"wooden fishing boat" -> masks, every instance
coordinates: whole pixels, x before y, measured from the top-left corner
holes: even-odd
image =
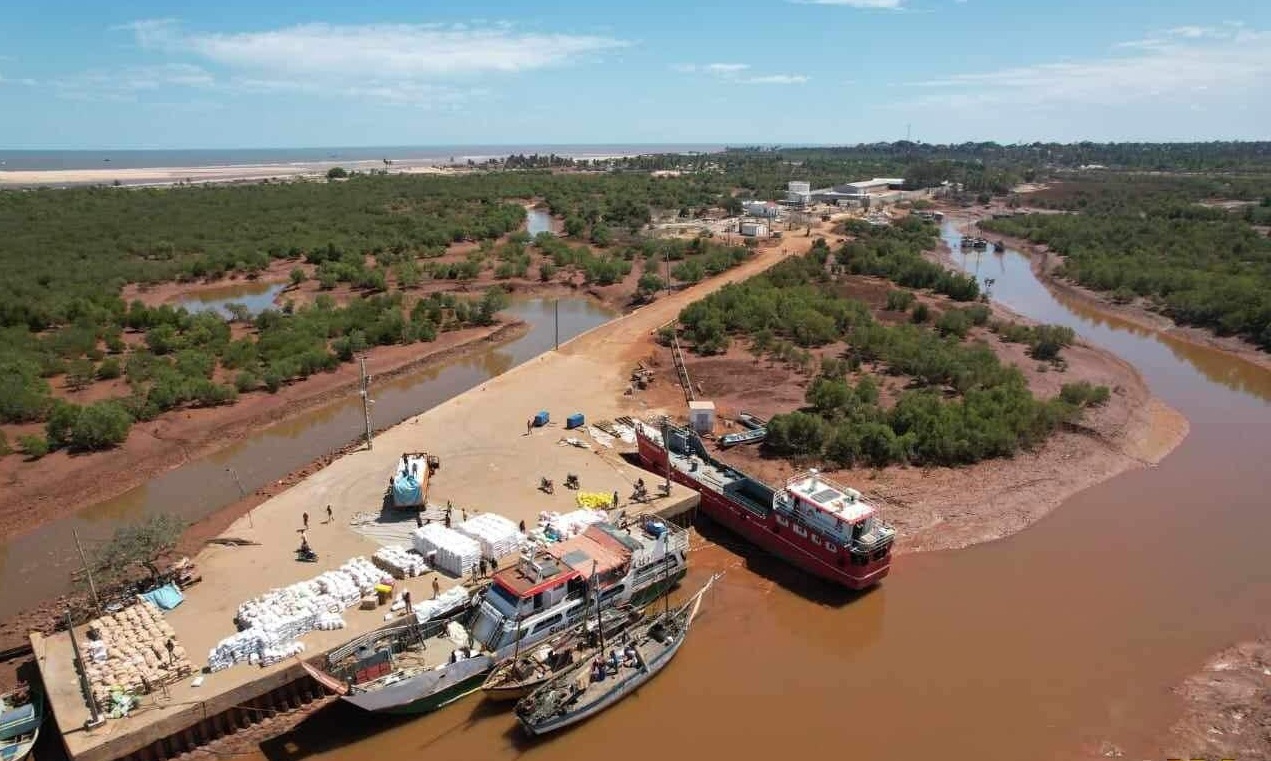
[[[618,642],[613,643],[611,659],[577,663],[540,687],[517,703],[516,712],[521,725],[531,735],[543,735],[580,722],[608,708],[634,692],[665,668],[683,644],[705,593],[721,574],[716,574],[680,608],[660,612],[628,630]]]
[[[15,691],[0,695],[0,761],[21,761],[29,756],[38,739],[40,726],[43,718],[43,705],[42,696],[37,690],[25,695]]]
[[[547,641],[530,651],[520,653],[498,664],[482,684],[483,696],[493,700],[519,700],[576,663],[589,662],[599,654],[600,642],[610,640],[643,619],[643,611],[629,606],[604,609],[599,630],[595,621],[590,620]]]

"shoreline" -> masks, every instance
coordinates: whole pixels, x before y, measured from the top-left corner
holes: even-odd
[[[256,182],[267,180],[323,179],[329,169],[339,166],[351,171],[367,171],[384,168],[382,161],[331,161],[249,164],[214,166],[138,167],[124,168],[17,170],[0,171],[0,189],[18,189],[44,187],[68,187],[118,184],[127,187],[152,187],[185,184]],[[457,174],[460,170],[443,166],[436,160],[407,161],[394,166],[393,174]]]
[[[482,163],[492,159],[502,160],[511,154],[505,153],[459,154],[422,158],[389,159],[392,163],[386,166],[382,159],[322,159],[295,161],[180,166],[126,167],[102,167],[66,169],[0,169],[0,189],[55,188],[119,184],[124,187],[160,187],[184,184],[255,182],[270,180],[324,179],[328,170],[335,167],[361,172],[387,170],[389,174],[419,174],[452,175],[483,169]],[[569,151],[557,155],[579,161],[608,161],[649,154],[655,151],[642,152],[586,151]],[[508,146],[509,151],[517,150],[518,146]],[[467,161],[473,161],[475,166],[466,166]]]
[[[1169,758],[1271,758],[1271,736],[1265,729],[1271,722],[1271,706],[1265,698],[1271,688],[1271,637],[1264,630],[1258,636],[1231,646],[1209,657],[1201,667],[1172,690],[1183,704],[1181,716],[1170,728],[1165,745]]]
[[[981,234],[1003,242],[1028,257],[1033,272],[1047,288],[1144,329],[1162,334],[1201,347],[1219,350],[1249,362],[1267,370],[1271,370],[1271,355],[1246,340],[1236,336],[1221,336],[1207,329],[1179,324],[1167,316],[1140,306],[1115,303],[1101,293],[1055,275],[1054,270],[1062,264],[1063,256],[1045,246],[1025,239],[982,229]],[[985,213],[960,209],[944,211],[950,222],[976,224],[986,217]]]
[[[0,539],[13,542],[37,527],[111,500],[182,464],[215,454],[242,438],[249,431],[267,428],[346,396],[359,382],[354,366],[346,364],[329,374],[320,374],[286,387],[272,396],[258,391],[232,405],[216,408],[176,411],[135,427],[128,442],[113,450],[74,456],[54,452],[42,459],[47,465],[33,480],[29,469],[6,485],[10,489],[19,488],[22,492],[0,506]],[[376,347],[367,354],[372,362],[392,354],[404,355],[374,373],[379,378],[388,379],[420,371],[488,347],[495,347],[520,338],[530,329],[525,322],[515,321],[477,330],[416,357],[407,353],[414,346]],[[212,424],[202,421],[170,438],[166,429],[194,415],[225,418]],[[69,467],[86,486],[73,495],[51,493],[65,488],[67,481],[61,471]],[[151,449],[149,438],[161,445]],[[19,468],[32,465],[20,462]]]
[[[1111,351],[1079,341],[1064,350],[1070,369],[1037,376],[1022,347],[989,338],[1002,362],[1018,364],[1034,386],[1047,386],[1045,397],[1057,392],[1060,383],[1082,380],[1109,386],[1114,392],[1105,406],[1088,408],[1080,421],[1055,431],[1038,449],[958,467],[889,466],[881,469],[864,466],[842,469],[825,466],[823,472],[875,498],[882,516],[897,528],[896,556],[961,548],[1005,538],[1025,529],[1054,510],[1072,495],[1136,468],[1155,466],[1184,440],[1191,426],[1183,415],[1152,394],[1136,367]],[[761,360],[751,370],[777,386],[759,398],[745,391],[729,390],[728,375],[742,372],[732,354],[709,359],[690,354],[687,360],[690,377],[716,401],[721,418],[742,408],[763,416],[801,405],[805,384],[796,375],[783,380],[771,376]],[[761,457],[753,448],[738,447],[721,454],[725,461],[769,483],[780,483],[800,470],[784,460]],[[659,359],[660,406],[670,409],[679,390],[668,352],[651,341],[644,349]],[[993,316],[1032,325],[1039,323],[992,301]],[[944,245],[931,257],[949,267],[949,253]],[[953,302],[927,294],[920,298],[943,307]]]

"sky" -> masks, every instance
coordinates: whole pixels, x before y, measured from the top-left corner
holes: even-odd
[[[379,0],[370,4],[311,0],[302,6],[256,0],[180,3],[149,0],[12,3],[0,17],[0,149],[165,149],[339,146],[613,144],[626,143],[841,144],[910,138],[926,142],[1271,139],[1271,4],[1262,0],[752,0],[504,1]]]

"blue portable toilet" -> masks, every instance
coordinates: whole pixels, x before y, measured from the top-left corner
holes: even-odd
[[[540,410],[534,417],[534,423],[535,427],[541,427],[547,425],[550,419],[548,410]]]
[[[574,413],[568,416],[566,422],[566,428],[569,429],[579,428],[583,426],[585,422],[585,418],[582,412]]]

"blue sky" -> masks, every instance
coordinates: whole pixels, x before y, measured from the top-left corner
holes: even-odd
[[[140,0],[53,2],[12,4],[0,17],[0,148],[192,148],[486,144],[669,143],[841,143],[912,138],[932,142],[960,141],[1268,139],[1271,130],[1271,3],[1239,0],[1215,3],[1190,0],[801,0],[513,2],[415,0],[352,4],[317,0],[295,7],[261,0],[179,4]]]

